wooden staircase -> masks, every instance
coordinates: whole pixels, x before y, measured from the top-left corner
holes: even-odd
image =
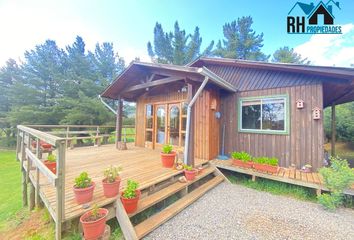
[[[173,217],[202,196],[208,191],[216,186],[226,179],[214,166],[207,164],[204,168],[203,172],[196,176],[196,177],[193,181],[189,181],[185,183],[180,183],[177,178],[184,175],[182,174],[175,176],[174,180],[170,182],[170,184],[154,192],[149,192],[139,200],[137,212],[127,215],[121,202],[118,198],[116,209],[116,217],[119,223],[125,238],[129,240],[141,239],[149,233]],[[144,212],[145,211],[161,205],[164,205],[160,211],[153,211],[155,213],[144,220],[133,226],[131,219]],[[165,206],[165,200],[172,196],[176,196],[178,200],[167,206]]]

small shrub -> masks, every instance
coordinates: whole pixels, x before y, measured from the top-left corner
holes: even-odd
[[[331,157],[331,166],[327,168],[322,168],[318,171],[323,177],[325,185],[330,191],[330,194],[323,194],[318,197],[318,202],[328,209],[334,209],[342,204],[343,200],[343,191],[351,186],[354,182],[354,170],[350,168],[347,161],[342,159],[338,157]]]
[[[56,156],[52,154],[49,154],[47,158],[48,161],[51,162],[56,162]]]
[[[174,146],[170,145],[167,144],[163,146],[162,151],[163,153],[168,154],[172,152],[173,148],[173,147]]]
[[[233,152],[231,153],[231,157],[234,159],[240,160],[244,162],[248,162],[251,161],[252,157],[251,155],[246,152],[242,151],[243,152]]]
[[[343,197],[342,194],[337,193],[333,193],[329,194],[325,193],[326,194],[321,194],[321,195],[317,197],[319,203],[327,209],[330,210],[335,210],[338,206],[342,204],[343,200],[342,202]]]
[[[104,171],[104,175],[105,179],[106,182],[111,183],[115,182],[117,177],[119,176],[119,174],[122,170],[122,168],[120,167],[116,167],[111,165],[111,166]]]
[[[88,173],[87,172],[83,172],[78,176],[80,177],[75,178],[75,187],[78,188],[86,188],[92,185],[92,181],[91,178],[88,177]]]
[[[127,185],[124,191],[123,190],[124,194],[123,192],[123,197],[127,199],[135,198],[136,196],[136,191],[139,185],[137,182],[129,179],[127,182]]]

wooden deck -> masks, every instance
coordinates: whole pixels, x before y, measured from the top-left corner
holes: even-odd
[[[146,189],[164,181],[180,173],[180,171],[164,168],[161,166],[159,151],[136,147],[130,144],[128,150],[122,151],[115,150],[115,145],[105,145],[98,147],[86,147],[73,149],[66,152],[65,191],[65,212],[63,222],[74,219],[82,215],[88,209],[83,209],[82,205],[77,204],[74,199],[74,194],[72,189],[74,184],[74,180],[81,172],[86,171],[96,184],[93,200],[90,205],[96,204],[99,206],[106,206],[114,203],[117,198],[104,198],[102,185],[103,173],[104,169],[111,165],[122,166],[123,170],[121,174],[122,181],[121,188],[125,186],[127,179],[132,179],[138,182],[141,190]],[[45,177],[40,177],[40,195],[43,201],[47,201],[49,211],[56,211],[56,193],[55,188],[47,181]],[[32,169],[30,176],[32,182],[36,182],[36,172]],[[201,164],[205,161],[199,160],[197,164]]]
[[[328,190],[324,185],[323,179],[321,175],[317,172],[307,173],[301,171],[297,169],[279,168],[278,172],[273,174],[256,171],[257,170],[243,168],[232,165],[232,160],[231,159],[227,160],[213,160],[210,162],[219,168],[241,173],[251,175],[254,181],[256,177],[259,177],[281,182],[289,183],[290,184],[302,186],[315,189],[319,191],[323,190],[328,192]],[[345,194],[354,195],[354,185],[352,188],[345,191]]]

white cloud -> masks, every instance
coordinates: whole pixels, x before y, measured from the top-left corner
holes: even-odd
[[[351,24],[342,25],[342,34],[338,35],[322,34],[313,35],[310,40],[296,47],[295,46],[295,51],[310,60],[312,64],[316,65],[331,66],[335,66],[348,67],[354,64],[354,24],[350,23]]]

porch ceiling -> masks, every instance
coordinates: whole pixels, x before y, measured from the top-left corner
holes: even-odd
[[[236,90],[232,85],[203,66],[203,68],[179,66],[174,65],[160,64],[137,62],[132,62],[125,71],[120,74],[111,85],[107,87],[101,95],[103,97],[113,99],[117,99],[120,97],[128,101],[134,101],[138,97],[146,92],[146,89],[171,83],[184,81],[183,82],[192,81],[198,83],[202,82],[205,77],[208,77],[211,83],[216,85],[219,87],[228,91],[235,92]]]
[[[327,107],[333,104],[337,104],[336,105],[354,101],[354,80],[350,81],[352,82],[344,83],[324,82],[323,85],[323,101],[324,107]]]

